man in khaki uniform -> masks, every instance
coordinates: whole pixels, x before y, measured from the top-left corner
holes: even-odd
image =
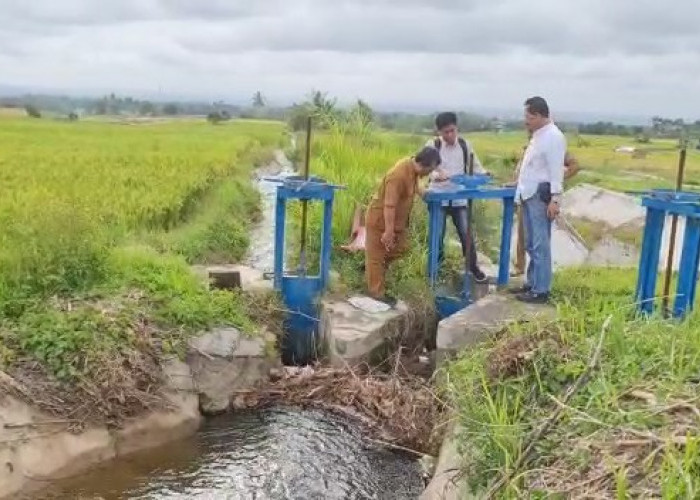
[[[426,147],[413,157],[400,160],[385,176],[377,192],[370,202],[366,216],[367,230],[365,250],[365,269],[368,292],[371,297],[386,303],[393,307],[396,303],[396,299],[385,295],[385,273],[390,263],[404,254],[408,246],[408,227],[410,214],[415,194],[419,194],[418,179],[427,176],[440,165],[440,154],[435,148]]]

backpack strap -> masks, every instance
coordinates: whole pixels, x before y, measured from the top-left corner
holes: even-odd
[[[466,141],[462,137],[458,137],[458,142],[463,152],[464,162],[464,172],[466,176],[468,174],[469,152],[468,147]]]
[[[434,148],[438,150],[438,152],[441,148],[441,139],[438,137],[437,136],[434,140]]]

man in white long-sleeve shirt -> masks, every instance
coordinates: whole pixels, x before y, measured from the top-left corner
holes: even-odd
[[[429,140],[426,145],[434,147],[440,152],[441,161],[439,169],[430,175],[430,189],[440,189],[441,184],[446,184],[451,176],[467,174],[469,157],[472,153],[474,160],[474,174],[487,174],[472,147],[465,139],[459,136],[456,114],[451,112],[442,112],[436,118],[436,127],[439,137]],[[470,271],[475,281],[484,282],[487,278],[478,265],[476,247],[473,237],[473,232],[468,226],[466,201],[443,202],[443,228],[440,240],[439,261],[442,262],[444,255],[444,243],[448,215],[452,220],[461,243],[463,256],[466,256],[467,245],[469,248]]]
[[[532,137],[523,157],[519,173],[516,194],[516,203],[521,204],[525,225],[526,250],[530,258],[527,270],[525,285],[518,292],[517,298],[523,302],[534,303],[548,302],[552,281],[551,234],[551,224],[559,213],[560,197],[563,191],[564,163],[567,146],[565,136],[551,120],[547,102],[542,97],[531,97],[525,103],[525,124]]]

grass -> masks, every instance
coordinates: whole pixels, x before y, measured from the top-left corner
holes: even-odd
[[[602,136],[582,136],[580,142],[576,137],[568,136],[568,149],[579,161],[582,171],[568,183],[572,187],[578,183],[584,182],[619,191],[642,190],[652,188],[674,188],[678,164],[677,141],[660,139],[654,140],[649,144],[634,144],[633,139],[628,137]],[[512,160],[518,156],[526,142],[524,133],[508,132],[503,134],[485,133],[467,134],[478,154],[501,180],[512,180]],[[685,188],[697,190],[700,185],[700,151],[689,148],[686,167]],[[614,152],[617,146],[633,146],[648,152],[644,158],[635,158],[629,154]]]
[[[400,159],[414,153],[421,138],[379,133],[370,127],[366,128],[354,123],[338,123],[328,131],[317,134],[312,145],[313,156],[310,170],[313,175],[319,176],[331,182],[345,186],[344,190],[337,192],[334,205],[332,235],[333,243],[333,268],[338,271],[347,290],[362,290],[364,286],[364,275],[362,268],[364,253],[348,255],[338,250],[338,246],[348,241],[356,207],[366,206],[385,173]],[[423,253],[425,246],[425,218],[416,202],[411,223],[411,251],[393,267],[389,285],[393,292],[405,297],[413,291],[424,290],[423,267]],[[310,208],[309,221],[310,233],[308,243],[312,254],[317,256],[320,247],[322,216],[319,205]],[[295,226],[290,233],[296,236],[300,210],[298,205],[291,205]],[[298,244],[292,235],[290,262],[297,260]],[[296,141],[303,149],[303,140]],[[299,153],[296,158],[304,158]],[[318,263],[316,258],[313,265]]]
[[[248,230],[258,211],[258,195],[249,181],[252,165],[266,161],[272,148],[282,146],[283,126],[268,122],[233,122],[214,127],[202,121],[186,120],[135,125],[93,121],[75,123],[0,117],[0,367],[21,378],[29,371],[25,384],[40,395],[43,381],[54,380],[83,395],[103,418],[109,414],[123,415],[130,405],[140,406],[135,391],[158,372],[148,365],[161,354],[182,354],[188,335],[216,325],[233,325],[248,334],[256,334],[265,320],[261,312],[265,307],[240,294],[211,290],[190,271],[190,263],[237,262],[248,248]],[[91,398],[102,390],[89,390],[90,383],[126,394],[118,405],[111,397]]]
[[[265,161],[270,148],[282,145],[282,126],[267,122],[233,122],[216,127],[192,120],[136,124],[89,121],[73,123],[0,116],[0,369],[20,375],[38,361],[46,376],[75,387],[86,382],[125,389],[150,380],[149,358],[158,353],[181,353],[188,335],[216,324],[231,324],[250,334],[266,321],[267,308],[243,295],[210,291],[192,276],[189,264],[239,261],[248,246],[248,230],[257,213],[258,197],[247,179],[253,163]],[[614,426],[635,425],[656,430],[653,418],[622,400],[626,388],[651,380],[659,404],[688,396],[692,389],[686,379],[696,359],[697,318],[674,328],[656,318],[648,323],[630,318],[631,275],[610,271],[603,275],[581,269],[558,276],[561,320],[545,329],[542,346],[537,341],[531,359],[516,376],[493,379],[483,367],[499,344],[466,354],[450,368],[452,390],[477,451],[472,467],[482,476],[513,462],[526,431],[551,409],[546,394],[555,394],[583,369],[594,334],[609,313],[615,325],[606,341],[604,368],[573,403],[595,419]],[[366,205],[387,170],[402,158],[415,152],[428,138],[386,133],[358,123],[339,123],[314,137],[312,173],[348,187],[337,194],[332,231],[334,248],[348,240],[354,209]],[[588,138],[590,147],[571,146],[591,180],[607,187],[623,186],[619,171],[635,169],[636,175],[657,175],[667,185],[672,181],[674,150],[655,152],[641,161],[612,153],[618,138]],[[411,221],[410,252],[391,268],[388,292],[430,308],[425,272],[426,211],[421,200],[416,200]],[[545,441],[538,465],[594,463],[601,453],[575,447],[592,424],[570,416],[552,438],[567,440],[571,446],[562,448]],[[470,134],[481,159],[500,181],[510,180],[513,163],[522,143],[520,134]],[[498,237],[499,212],[495,203],[476,204],[479,248],[491,256]],[[696,465],[684,452],[665,447],[659,474],[667,488],[676,487]],[[347,292],[364,289],[363,254],[346,255],[335,249],[332,260]],[[619,490],[634,490],[634,467],[620,463],[613,473]],[[309,248],[317,252],[320,241],[320,210],[311,210]],[[460,267],[459,249],[448,249],[448,274]],[[523,327],[507,333],[499,342],[537,332]],[[698,155],[690,152],[688,182],[694,182]],[[137,381],[124,379],[124,367],[135,367]],[[623,188],[633,189],[637,180],[627,180]],[[625,237],[635,239],[633,227]],[[610,168],[620,158],[622,166]]]
[[[39,360],[60,379],[69,380],[89,375],[93,368],[89,359],[122,349],[135,348],[146,338],[137,335],[137,322],[147,321],[163,352],[169,354],[181,353],[186,339],[184,332],[194,332],[223,323],[238,327],[243,331],[254,332],[256,327],[247,315],[240,295],[226,292],[207,290],[179,257],[162,255],[147,247],[127,247],[116,249],[110,253],[107,265],[110,279],[84,294],[53,299],[49,304],[35,303],[2,332],[2,343],[6,350],[5,362],[28,355]]]
[[[643,221],[633,221],[614,228],[600,221],[593,221],[584,217],[568,217],[567,220],[573,227],[581,238],[588,249],[592,251],[602,240],[608,237],[637,249],[641,248],[643,233]]]
[[[101,279],[107,250],[137,231],[167,232],[191,218],[214,185],[226,179],[246,179],[250,168],[250,155],[263,146],[269,146],[279,141],[282,132],[279,125],[234,123],[227,126],[213,127],[203,123],[186,122],[136,126],[96,123],[65,123],[24,119],[3,119],[0,123],[0,173],[3,180],[0,189],[0,222],[2,227],[0,253],[0,298],[4,304],[11,303],[17,294],[25,295],[61,293],[87,286]],[[233,187],[249,200],[253,192],[249,185],[238,183]]]
[[[492,341],[462,355],[447,368],[447,390],[455,404],[464,430],[462,445],[470,487],[475,491],[483,491],[505,470],[514,476],[500,496],[511,499],[523,494],[542,498],[550,495],[608,497],[624,492],[631,496],[656,495],[665,498],[695,498],[700,492],[700,452],[698,448],[698,362],[700,358],[700,317],[697,313],[679,324],[656,317],[645,319],[634,317],[632,303],[635,275],[634,271],[578,269],[557,274],[555,288],[559,318],[551,324],[514,326]],[[523,470],[511,470],[530,433],[555,411],[566,387],[584,372],[605,321],[609,318],[610,325],[604,340],[600,365],[580,391],[570,400],[561,417],[536,445],[535,452]]]
[[[578,234],[583,240],[588,250],[592,250],[605,236],[611,230],[604,223],[593,221],[583,217],[579,218],[567,218]]]
[[[330,130],[317,134],[313,143],[312,174],[344,186],[345,190],[339,191],[336,196],[332,233],[333,239],[333,268],[340,273],[347,291],[360,291],[364,290],[363,253],[347,254],[336,249],[348,241],[356,207],[366,207],[387,171],[399,160],[415,153],[426,141],[428,137],[388,133],[353,122],[335,123]],[[416,197],[410,221],[410,245],[407,254],[391,266],[387,279],[388,293],[426,306],[425,298],[429,293],[425,277],[427,229],[427,211],[423,202]],[[499,223],[500,210],[495,203],[475,203],[475,219],[479,249],[493,257],[500,231],[493,228]],[[310,218],[310,248],[315,252],[319,251],[321,222],[321,210],[312,210]],[[454,275],[461,266],[461,253],[458,248],[448,248],[446,254],[446,276]],[[454,229],[449,225],[448,232],[454,236]],[[298,246],[293,246],[293,252],[298,251]],[[298,221],[300,211],[295,212]]]
[[[252,189],[246,178],[233,178],[224,180],[201,200],[197,212],[188,220],[170,231],[159,231],[138,235],[137,239],[148,241],[153,247],[164,253],[173,253],[183,256],[189,263],[214,264],[238,262],[244,257],[250,243],[249,236],[251,225],[258,216],[258,193]],[[237,216],[233,214],[244,214],[249,216]]]
[[[316,135],[313,145],[312,173],[346,186],[347,190],[338,192],[334,209],[333,238],[334,249],[348,240],[355,207],[366,205],[386,172],[397,160],[413,153],[426,142],[427,136],[388,133],[357,123],[337,123],[328,131]],[[659,140],[641,147],[651,150],[646,157],[638,159],[631,156],[613,152],[616,146],[629,144],[630,138],[587,136],[580,140],[569,136],[569,149],[578,159],[583,170],[567,184],[567,189],[584,182],[620,191],[673,186],[677,165],[676,142]],[[423,202],[417,200],[412,214],[410,252],[392,267],[388,276],[389,292],[402,297],[416,295],[422,301],[426,293],[424,274],[427,227]],[[525,142],[524,133],[510,132],[502,134],[486,133],[466,134],[485,166],[493,173],[497,182],[512,182],[514,165]],[[496,260],[500,235],[500,209],[494,202],[475,203],[475,220],[479,250]],[[361,271],[363,255],[346,255],[336,250],[333,256],[333,265],[341,274],[349,290],[363,290],[365,277]],[[589,245],[593,245],[607,234],[604,228],[581,219],[574,224]],[[686,178],[689,187],[700,183],[700,152],[689,150]],[[613,231],[611,235],[623,242],[638,245],[640,231],[636,226]],[[310,245],[317,252],[320,239],[320,210],[312,215]],[[447,275],[454,274],[460,266],[461,258],[458,248],[452,248],[447,255]],[[303,157],[298,151],[293,155],[299,160]],[[448,230],[454,238],[454,229],[448,225]],[[298,246],[292,245],[292,251],[296,253]]]

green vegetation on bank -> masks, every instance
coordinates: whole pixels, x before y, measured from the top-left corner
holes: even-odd
[[[447,389],[459,414],[466,477],[474,491],[484,491],[506,474],[509,479],[500,496],[514,498],[526,493],[529,497],[586,496],[595,498],[653,496],[668,498],[697,498],[700,492],[700,438],[697,433],[700,347],[700,317],[697,313],[680,323],[655,317],[648,320],[635,317],[632,302],[635,279],[634,271],[578,269],[560,272],[555,281],[558,319],[548,324],[516,325],[475,350],[465,352],[447,368]],[[558,411],[563,411],[544,435],[534,443],[533,452],[518,471],[513,469],[535,431]],[[608,327],[603,336],[599,365],[586,373],[607,320]],[[565,389],[586,374],[582,388],[566,402]]]
[[[654,495],[670,498],[694,498],[700,495],[700,437],[696,434],[700,409],[698,394],[700,351],[700,318],[697,313],[682,323],[655,318],[636,318],[632,302],[636,277],[635,270],[584,269],[557,272],[555,287],[558,319],[548,324],[514,326],[474,351],[466,352],[447,368],[445,389],[458,413],[462,431],[461,451],[465,461],[465,473],[474,492],[483,492],[504,476],[509,478],[499,495],[511,498],[526,496],[541,498],[589,495],[596,498]],[[312,173],[348,187],[338,193],[333,230],[334,247],[348,240],[355,207],[365,206],[385,172],[398,159],[412,153],[426,141],[426,136],[389,134],[355,122],[334,123],[315,137]],[[627,157],[613,151],[617,138],[590,137],[586,146],[572,141],[572,150],[587,171],[581,178],[609,188],[627,189],[669,186],[673,181],[677,151],[671,146],[644,159]],[[426,222],[424,204],[417,199],[411,223],[412,239],[408,255],[394,265],[388,277],[391,292],[430,308],[424,274]],[[522,134],[470,134],[470,138],[484,162],[500,182],[508,181],[522,141]],[[335,266],[349,290],[363,289],[362,254],[347,255],[336,249],[333,256]],[[483,204],[477,219],[482,250],[496,241],[500,216],[491,204]],[[557,411],[563,412],[549,430],[536,442],[523,467],[513,470],[532,433]],[[627,226],[614,234],[624,242],[637,243],[641,229]],[[606,320],[609,324],[603,339],[599,365],[586,373]],[[579,221],[589,243],[601,237],[604,230]],[[565,399],[565,389],[585,374],[583,387],[569,400]],[[321,213],[312,216],[312,242],[318,241]],[[452,271],[460,264],[456,248],[451,255]],[[694,165],[700,158],[692,152],[688,163]],[[658,182],[644,175],[657,175]],[[611,166],[619,165],[614,176]]]
[[[448,368],[446,389],[460,417],[465,472],[474,491],[484,491],[505,474],[510,479],[501,494],[507,497],[559,495],[563,497],[589,494],[596,498],[637,496],[650,493],[669,498],[692,498],[700,495],[700,439],[697,435],[700,346],[700,325],[698,313],[681,324],[656,317],[649,320],[635,317],[633,305],[635,270],[579,269],[557,273],[555,288],[559,318],[548,325],[516,325],[475,351],[466,352]],[[389,134],[356,122],[333,123],[315,139],[312,173],[349,187],[338,194],[333,231],[335,246],[347,241],[355,208],[366,204],[384,174],[398,158],[411,154],[424,143],[428,136]],[[582,142],[570,137],[570,148],[585,170],[577,180],[620,190],[672,186],[678,151],[671,142],[642,159],[613,152],[625,140],[612,137],[588,137]],[[417,199],[411,223],[412,237],[410,252],[390,272],[389,286],[396,295],[420,302],[427,294],[424,275],[426,219],[424,205]],[[509,181],[525,134],[475,134],[468,135],[487,168],[502,182]],[[496,244],[500,219],[496,204],[482,203],[476,219],[482,251]],[[334,266],[350,289],[360,289],[364,286],[361,270],[363,254],[348,256],[335,249]],[[600,365],[592,370],[588,381],[570,400],[564,401],[564,390],[586,372],[606,319],[610,323],[603,340]],[[535,445],[523,468],[511,470],[528,443],[528,437],[563,404],[562,415]],[[627,226],[614,234],[624,242],[637,243],[641,229]],[[603,229],[586,225],[586,237],[595,242]],[[460,263],[457,248],[451,255],[452,272]],[[691,151],[688,165],[697,165],[700,156]],[[319,229],[320,219],[313,219],[312,228]]]
[[[92,410],[106,404],[102,417],[122,413],[131,405],[147,405],[149,400],[133,395],[146,386],[156,391],[158,383],[151,380],[159,372],[148,365],[161,354],[181,353],[186,338],[193,333],[218,324],[233,325],[252,335],[260,329],[262,306],[237,293],[212,291],[190,270],[190,264],[239,261],[248,247],[248,231],[258,212],[258,195],[250,181],[253,165],[267,160],[272,149],[283,144],[283,125],[272,122],[231,122],[215,128],[202,120],[134,125],[87,122],[55,122],[5,118],[0,119],[0,313],[0,368],[23,380],[26,386],[40,393],[45,379],[68,385],[92,403]],[[105,389],[132,395],[112,400],[95,396]]]

